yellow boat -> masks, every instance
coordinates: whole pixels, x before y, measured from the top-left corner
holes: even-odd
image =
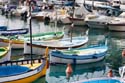
[[[0,47],[0,62],[2,62],[9,61],[11,56],[11,47],[9,46],[7,47]]]
[[[24,41],[29,41],[30,39],[30,35],[26,35],[24,36],[18,36],[20,37],[12,36],[10,37],[0,36],[0,46],[7,46],[10,40],[12,41],[12,48],[15,49],[24,48]],[[32,40],[35,41],[43,41],[56,40],[60,39],[64,36],[64,32],[49,32],[45,33],[40,33],[32,35]]]
[[[47,65],[47,60],[45,59],[35,59],[37,60],[33,60],[33,64],[31,66],[30,62],[31,64],[31,60],[14,61],[4,63],[0,63],[0,65],[4,65],[4,66],[0,66],[0,83],[30,83],[34,81],[40,77],[44,76],[46,75]],[[6,67],[5,65],[6,63],[7,65]]]
[[[24,41],[22,40],[16,39],[12,39],[11,42],[12,43],[11,47],[16,49],[19,48],[23,48],[24,46]],[[10,39],[6,38],[8,37],[0,36],[0,46],[7,46],[10,41]]]
[[[49,50],[47,46],[45,53],[45,57],[40,59],[36,59],[24,60],[16,61],[12,61],[1,63],[0,64],[1,65],[0,68],[0,83],[30,83],[34,81],[40,77],[45,76],[46,74],[47,69],[48,65],[49,61],[48,63],[48,57],[47,59],[48,55],[48,52]]]

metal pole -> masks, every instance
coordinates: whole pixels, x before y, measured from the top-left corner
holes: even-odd
[[[29,21],[30,33],[30,41],[31,53],[30,52],[31,60],[31,66],[33,66],[33,63],[32,58],[33,60],[32,53],[33,55],[32,50],[32,23],[31,19],[32,21],[31,12],[31,0],[29,0]]]

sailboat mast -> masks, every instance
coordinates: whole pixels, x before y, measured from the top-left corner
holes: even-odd
[[[55,6],[55,17],[56,15],[55,22],[55,34],[57,31],[57,10]]]
[[[31,4],[32,0],[29,0],[29,21],[30,33],[30,40],[31,52],[30,54],[31,58],[31,65],[33,65],[33,63],[32,58],[33,60],[32,53],[32,23],[31,19],[32,21],[31,12]]]
[[[71,31],[71,38],[70,42],[72,42],[72,36],[74,24],[73,21],[74,14],[75,6],[75,0],[73,0],[73,4],[72,9],[73,13],[72,14],[72,18]]]

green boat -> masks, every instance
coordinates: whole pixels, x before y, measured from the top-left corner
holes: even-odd
[[[64,32],[45,32],[47,33],[42,33],[34,34],[32,35],[32,39],[33,41],[42,40],[46,41],[47,40],[59,39],[63,37],[64,36]],[[30,39],[30,35],[25,35],[24,38],[25,41],[29,41]],[[21,37],[21,39],[22,39],[22,38]]]

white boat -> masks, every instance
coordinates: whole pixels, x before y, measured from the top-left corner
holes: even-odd
[[[65,9],[61,8],[63,9],[58,9],[54,10],[54,12],[53,13],[49,15],[50,19],[50,22],[54,22],[57,21],[57,23],[64,24],[71,24],[71,20],[68,18],[69,16],[67,12],[67,9]]]
[[[84,6],[79,7],[75,8],[73,18],[71,15],[69,18],[72,22],[73,20],[74,25],[80,26],[81,25],[85,25],[85,16],[91,12],[89,12],[87,11]]]
[[[69,63],[73,64],[77,64],[90,63],[99,61],[103,59],[106,55],[106,53],[108,49],[108,47],[104,45],[99,45],[95,46],[92,46],[84,48],[81,48],[77,49],[79,48],[74,49],[64,50],[54,50],[50,52],[50,63],[56,63],[65,64]]]
[[[93,28],[106,29],[108,29],[107,23],[108,25],[108,23],[112,18],[108,16],[96,14],[93,15],[91,14],[87,15],[86,14],[86,18],[85,21],[88,26],[88,27]]]
[[[88,36],[83,36],[81,37],[72,37],[72,41],[71,42],[71,38],[65,38],[58,40],[43,41],[34,41],[32,42],[33,50],[33,54],[40,54],[44,53],[45,48],[48,47],[49,47],[50,50],[57,49],[67,49],[71,47],[72,48],[76,48],[81,46],[87,43],[88,41]],[[25,42],[24,47],[24,54],[29,54],[30,52],[30,48],[29,50],[30,46],[30,42]]]
[[[125,12],[121,13],[118,17],[113,17],[113,18],[108,24],[109,30],[114,31],[125,31],[125,19],[124,21],[125,17]]]
[[[114,31],[125,31],[125,22],[124,18],[117,18],[113,20],[109,23],[108,24],[109,30]]]

